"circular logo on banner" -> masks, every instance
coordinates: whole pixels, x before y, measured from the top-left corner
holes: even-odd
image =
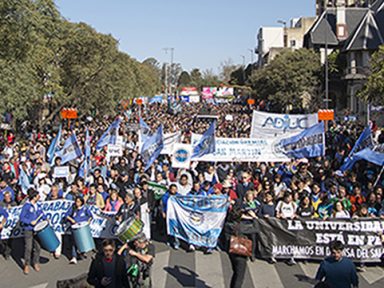
[[[186,162],[188,159],[188,151],[184,149],[178,149],[175,153],[175,159],[179,162]]]
[[[201,213],[195,212],[191,212],[189,216],[190,220],[192,221],[194,225],[198,226],[202,224],[204,221],[204,215]]]

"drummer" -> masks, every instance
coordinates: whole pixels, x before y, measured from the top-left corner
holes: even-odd
[[[43,220],[47,219],[41,208],[37,204],[40,198],[39,192],[31,188],[28,191],[28,200],[23,206],[20,215],[20,221],[24,231],[24,243],[25,247],[24,256],[24,267],[23,271],[26,276],[30,272],[29,266],[31,262],[31,257],[32,255],[32,264],[34,269],[38,272],[40,271],[39,261],[41,248],[39,243],[33,230],[37,223]]]
[[[65,219],[67,220],[73,225],[80,223],[87,222],[89,223],[91,221],[92,215],[87,206],[84,206],[85,202],[84,198],[80,196],[76,196],[73,206],[69,209],[65,215]],[[72,264],[77,264],[77,259],[78,255],[75,244],[75,241],[72,235],[72,258],[69,263]],[[79,258],[83,259],[85,258],[85,254],[81,252]]]
[[[121,223],[131,218],[134,218],[139,219],[140,217],[140,207],[138,203],[133,199],[135,199],[132,191],[131,190],[127,190],[124,200],[124,202],[116,215],[116,220],[120,223]]]

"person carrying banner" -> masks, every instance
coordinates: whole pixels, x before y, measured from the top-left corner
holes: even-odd
[[[24,257],[24,267],[23,271],[26,276],[30,272],[29,266],[31,263],[31,255],[32,257],[32,264],[34,269],[38,272],[40,271],[39,261],[41,248],[39,243],[37,240],[33,230],[37,223],[42,220],[46,218],[41,208],[37,204],[40,198],[39,192],[31,188],[28,191],[28,200],[23,206],[20,215],[20,221],[23,228],[24,234],[24,242],[25,246]]]
[[[336,240],[331,242],[329,247],[331,251],[331,256],[324,259],[321,263],[318,269],[316,276],[316,280],[321,281],[325,278],[324,282],[328,285],[329,288],[345,288],[358,287],[359,281],[355,266],[353,262],[349,259],[343,256],[344,246],[341,241]]]
[[[145,234],[141,234],[133,241],[133,245],[132,250],[128,243],[126,243],[118,250],[118,255],[122,255],[127,248],[125,259],[127,267],[128,279],[132,288],[148,288],[152,287],[151,274],[151,268],[155,255],[155,247],[145,236]]]
[[[86,222],[90,222],[92,215],[88,208],[84,205],[85,201],[83,197],[77,196],[74,201],[74,202],[73,206],[69,208],[69,209],[65,215],[65,219],[71,223],[71,226],[79,223]],[[72,264],[77,264],[77,260],[78,254],[76,248],[75,241],[72,234],[71,241],[72,253],[72,257],[69,263]],[[83,252],[81,255],[80,253],[80,259],[82,259],[86,256]]]
[[[3,255],[6,260],[8,260],[11,254],[11,247],[8,243],[12,240],[11,239],[7,239],[3,240],[0,239],[0,247],[2,247],[2,249]],[[0,207],[0,220],[1,218],[0,227],[0,232],[1,234],[2,230],[4,227],[9,216],[9,215],[5,208],[1,206]]]

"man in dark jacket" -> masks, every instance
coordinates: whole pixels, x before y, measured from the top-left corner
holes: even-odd
[[[254,185],[251,181],[251,175],[247,172],[243,172],[241,176],[241,182],[237,185],[236,192],[239,199],[241,204],[247,191],[252,190],[254,189]]]
[[[106,288],[104,287],[113,288],[122,288],[129,287],[129,285],[126,273],[126,267],[124,259],[122,256],[115,254],[115,245],[114,240],[110,239],[103,240],[103,253],[97,255],[96,258],[92,261],[88,275],[87,282],[97,288]]]

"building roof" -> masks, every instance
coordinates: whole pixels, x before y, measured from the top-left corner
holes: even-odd
[[[339,40],[336,35],[336,8],[329,8],[321,15],[308,32],[305,37],[305,47],[324,47],[326,44],[332,47],[339,47],[342,51],[357,50],[374,50],[378,48],[378,46],[384,44],[384,0],[376,0],[371,7],[346,7],[345,11],[346,29],[348,33],[347,39]]]
[[[356,30],[351,37],[349,37],[344,46],[342,50],[343,51],[369,50],[374,50],[384,43],[383,37],[377,23],[374,12],[373,10],[369,10],[366,14],[364,18],[361,22]]]

